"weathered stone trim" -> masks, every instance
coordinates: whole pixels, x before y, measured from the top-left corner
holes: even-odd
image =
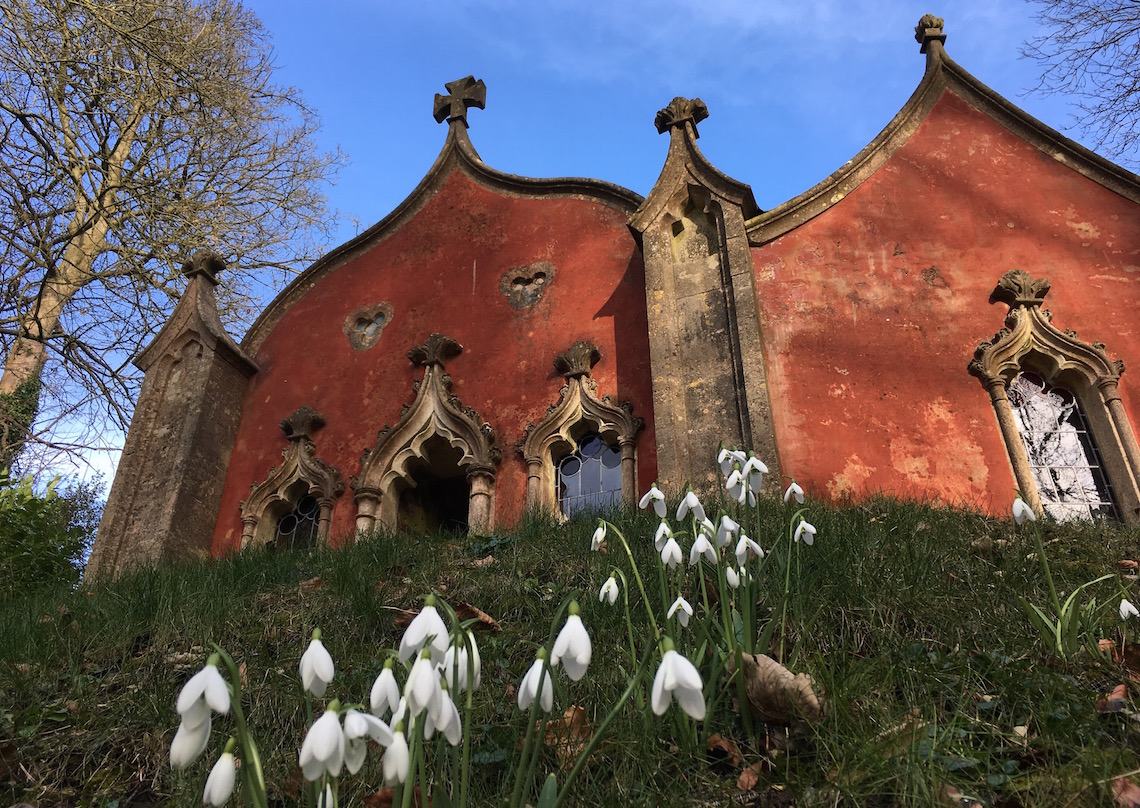
[[[324,419],[312,408],[304,406],[279,423],[289,442],[280,466],[270,469],[264,482],[252,485],[250,496],[240,504],[243,528],[241,548],[265,545],[273,541],[279,519],[294,509],[305,494],[311,494],[319,503],[318,540],[320,544],[328,544],[332,512],[335,501],[345,492],[345,485],[339,471],[316,456],[312,433],[325,425]]]
[[[1010,381],[1025,368],[1039,372],[1047,381],[1067,387],[1080,399],[1119,501],[1124,520],[1130,524],[1140,524],[1140,450],[1119,396],[1118,382],[1125,363],[1110,358],[1101,342],[1082,342],[1075,331],[1058,329],[1051,323],[1052,314],[1041,306],[1051,284],[1017,269],[1004,274],[991,294],[990,303],[1002,302],[1010,307],[1003,328],[987,341],[979,344],[968,366],[969,372],[980,380],[990,396],[1018,486],[1029,505],[1039,514],[1043,512],[1029,462],[1006,393]]]
[[[637,501],[636,447],[638,435],[644,426],[644,419],[632,414],[632,406],[627,402],[615,402],[608,396],[599,397],[597,383],[589,377],[591,369],[602,357],[595,344],[578,341],[554,359],[554,367],[565,379],[558,402],[550,406],[546,416],[537,424],[528,425],[523,442],[519,448],[527,467],[527,508],[559,515],[555,461],[576,450],[578,438],[589,432],[597,432],[607,444],[619,446],[621,457],[622,481],[622,499],[629,506]]]

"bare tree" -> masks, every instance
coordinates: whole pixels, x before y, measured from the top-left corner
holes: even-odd
[[[1038,20],[1049,32],[1028,42],[1022,52],[1039,62],[1043,70],[1042,80],[1036,89],[1047,94],[1062,93],[1072,97],[1080,111],[1077,125],[1096,147],[1133,166],[1138,165],[1137,148],[1140,137],[1140,3],[1135,0],[1030,0],[1038,9]]]
[[[0,466],[9,464],[31,436],[58,448],[86,446],[98,439],[99,425],[126,426],[138,377],[129,362],[166,319],[181,290],[180,266],[197,248],[209,246],[225,255],[231,268],[223,290],[232,322],[242,322],[257,294],[312,257],[330,222],[322,189],[342,162],[339,154],[320,154],[313,139],[319,123],[295,89],[273,84],[274,52],[262,23],[237,0],[7,0],[0,9],[0,342],[4,363],[0,387]],[[95,429],[75,431],[80,422]]]

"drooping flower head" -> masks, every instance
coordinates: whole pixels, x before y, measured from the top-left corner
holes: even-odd
[[[303,688],[316,697],[323,697],[335,673],[334,663],[330,655],[321,642],[321,632],[320,628],[314,628],[309,646],[301,657],[299,667]]]
[[[750,551],[755,556],[762,559],[765,555],[763,550],[760,545],[746,535],[742,533],[735,549],[735,555],[738,565],[743,567],[746,563]]]
[[[689,565],[694,566],[698,564],[701,557],[703,556],[708,560],[711,565],[716,566],[717,562],[717,557],[716,552],[708,538],[702,530],[698,535],[691,548],[689,558]]]
[[[645,509],[651,505],[658,517],[663,519],[666,514],[665,496],[658,488],[655,481],[648,492],[643,496],[639,502],[639,509]]]
[[[383,755],[382,761],[383,779],[386,784],[404,783],[408,775],[410,764],[409,748],[404,735],[404,727],[402,722],[396,724],[393,729],[393,740]]]
[[[610,605],[615,604],[619,594],[619,586],[615,577],[611,575],[603,585],[599,592],[599,602],[604,602],[608,601]]]
[[[786,490],[783,499],[784,503],[787,504],[793,496],[798,504],[804,504],[804,490],[793,480]]]
[[[443,681],[441,695],[441,707],[438,717],[427,716],[424,727],[425,739],[430,739],[437,730],[442,733],[452,746],[457,746],[462,739],[462,722],[456,706],[453,701],[447,688],[446,682]]]
[[[1012,514],[1015,521],[1018,526],[1022,525],[1027,521],[1033,522],[1036,521],[1036,515],[1033,510],[1019,495],[1014,501],[1012,508]]]
[[[667,539],[673,537],[673,532],[666,521],[662,519],[655,534],[654,541],[654,545],[657,551],[661,552],[665,544]]]
[[[716,544],[718,548],[723,548],[731,541],[732,537],[738,533],[741,526],[727,515],[723,515],[717,527],[716,538]]]
[[[814,538],[817,532],[816,528],[801,517],[801,520],[794,533],[794,542],[803,541],[805,545],[811,546],[814,542]]]
[[[393,672],[393,661],[390,656],[385,662],[382,670],[372,686],[370,694],[370,707],[373,714],[379,717],[396,710],[401,697],[400,690]]]
[[[550,663],[552,667],[561,663],[568,676],[574,681],[578,681],[583,677],[590,662],[592,654],[592,644],[588,633],[580,617],[580,608],[576,600],[571,602],[568,608],[569,613],[566,622],[556,638],[551,650]]]
[[[472,656],[472,666],[474,678],[471,686],[473,690],[478,688],[481,682],[481,660],[474,634],[470,631],[466,631],[468,645],[466,648],[458,641],[450,645],[440,668],[447,685],[451,690],[457,693],[465,691],[468,686],[468,646]]]
[[[604,520],[599,520],[599,524],[593,534],[591,544],[591,551],[599,551],[604,545],[606,537],[606,524]]]
[[[676,518],[679,521],[683,521],[691,512],[699,523],[706,518],[705,512],[696,494],[691,489],[686,494],[678,508]]]
[[[218,807],[222,806],[232,794],[235,786],[236,776],[236,764],[232,753],[235,745],[235,739],[231,737],[227,742],[224,751],[212,768],[206,782],[203,794],[203,804]]]
[[[693,608],[683,596],[679,596],[671,606],[667,614],[667,618],[672,618],[676,614],[682,627],[687,627],[690,619],[693,615]]]
[[[1120,605],[1119,610],[1120,618],[1125,621],[1131,617],[1140,617],[1140,612],[1134,604],[1127,599],[1122,599]]]
[[[729,496],[740,504],[744,504],[747,494],[747,488],[745,482],[745,478],[739,470],[732,470],[726,480],[725,487]]]
[[[740,584],[740,578],[738,572],[732,567],[730,566],[725,569],[726,582],[729,587],[736,590]]]
[[[205,750],[212,727],[212,712],[228,713],[231,704],[229,688],[216,666],[221,657],[217,654],[212,654],[203,668],[185,683],[176,702],[176,708],[180,716],[180,725],[172,742],[170,752],[171,765],[177,769],[183,769],[191,763]]]
[[[654,678],[651,694],[651,706],[655,715],[664,715],[674,697],[690,718],[701,721],[705,717],[706,707],[703,695],[703,685],[698,670],[686,658],[677,653],[671,640],[666,637],[662,642],[663,658]]]
[[[326,773],[332,777],[338,777],[344,764],[345,748],[345,739],[339,716],[340,702],[334,699],[321,717],[316,720],[306,735],[299,754],[299,762],[304,778],[308,781],[314,781]]]
[[[518,692],[518,704],[520,709],[528,710],[537,697],[539,705],[544,712],[549,712],[553,705],[553,691],[549,669],[543,676],[543,672],[546,665],[546,652],[544,648],[539,648],[535,660],[521,681]],[[539,689],[539,681],[541,677],[542,681],[541,693]]]
[[[743,466],[742,473],[747,480],[749,490],[754,494],[758,494],[762,488],[763,484],[763,475],[769,471],[767,466],[754,455],[751,455]]]
[[[428,710],[433,716],[438,716],[441,706],[441,692],[440,677],[437,665],[433,663],[429,649],[424,649],[413,665],[404,688],[404,696],[410,716],[414,718],[420,715],[424,710]]]
[[[344,714],[343,731],[345,742],[345,766],[351,774],[356,774],[363,765],[366,756],[369,737],[382,746],[389,747],[393,741],[393,733],[389,726],[373,715],[350,709]]]
[[[399,651],[400,661],[406,661],[426,646],[430,648],[433,661],[437,664],[442,662],[449,644],[449,633],[443,620],[437,612],[435,595],[429,595],[425,598],[424,606],[408,626],[401,640]]]
[[[682,562],[682,552],[680,546],[673,537],[669,537],[661,551],[661,561],[670,569],[674,569]]]

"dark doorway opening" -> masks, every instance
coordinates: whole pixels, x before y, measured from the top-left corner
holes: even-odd
[[[465,470],[459,465],[463,455],[461,450],[453,448],[441,436],[432,436],[424,446],[424,457],[415,459],[409,463],[410,481],[401,493],[397,521],[398,529],[414,533],[428,533],[442,530],[457,533],[466,533],[468,529],[469,487]]]

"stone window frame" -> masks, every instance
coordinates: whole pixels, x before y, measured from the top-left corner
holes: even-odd
[[[371,532],[378,527],[393,531],[398,527],[399,500],[403,487],[413,483],[410,465],[416,459],[427,460],[427,442],[438,436],[463,454],[458,465],[465,470],[469,487],[468,530],[477,535],[487,535],[494,527],[496,469],[502,454],[495,444],[495,434],[489,423],[483,421],[475,410],[464,407],[459,398],[451,393],[452,380],[444,368],[445,362],[463,351],[458,341],[434,332],[424,344],[411,349],[407,355],[414,364],[424,367],[424,376],[414,384],[415,400],[402,409],[400,419],[394,427],[386,426],[379,432],[376,446],[364,451],[360,475],[352,480],[357,509],[356,530],[358,534]]]
[[[317,543],[326,546],[329,541],[331,518],[335,500],[345,492],[345,485],[339,471],[316,456],[312,433],[325,425],[325,419],[311,407],[301,406],[291,416],[278,422],[290,443],[282,453],[283,461],[281,465],[270,469],[265,482],[253,484],[249,497],[241,503],[242,535],[241,547],[265,546],[275,541],[278,521],[292,511],[306,494],[311,494],[318,500],[319,509]]]
[[[577,450],[579,439],[585,434],[596,433],[609,445],[618,447],[621,457],[622,501],[629,506],[637,501],[637,479],[636,456],[637,437],[644,426],[644,419],[632,414],[632,406],[627,402],[615,402],[608,396],[599,397],[597,382],[590,377],[591,369],[602,357],[596,345],[580,340],[554,358],[554,368],[566,380],[557,402],[549,407],[547,414],[539,423],[528,425],[520,450],[527,467],[526,505],[529,510],[552,514],[561,519],[567,518],[561,512],[557,489],[557,464],[565,456]]]
[[[1119,378],[1125,370],[1123,361],[1109,357],[1102,342],[1082,342],[1075,331],[1057,329],[1052,323],[1052,314],[1041,306],[1052,285],[1046,278],[1036,279],[1023,270],[1011,270],[1001,277],[990,298],[990,303],[1001,302],[1010,307],[1003,326],[991,339],[978,345],[968,369],[983,385],[989,394],[1012,465],[1016,484],[1027,502],[1039,516],[1044,513],[1030,465],[1007,394],[1008,384],[1023,370],[1034,372],[1052,384],[1066,388],[1076,396],[1084,411],[1116,496],[1120,514],[1126,525],[1140,524],[1140,450],[1119,394]]]

